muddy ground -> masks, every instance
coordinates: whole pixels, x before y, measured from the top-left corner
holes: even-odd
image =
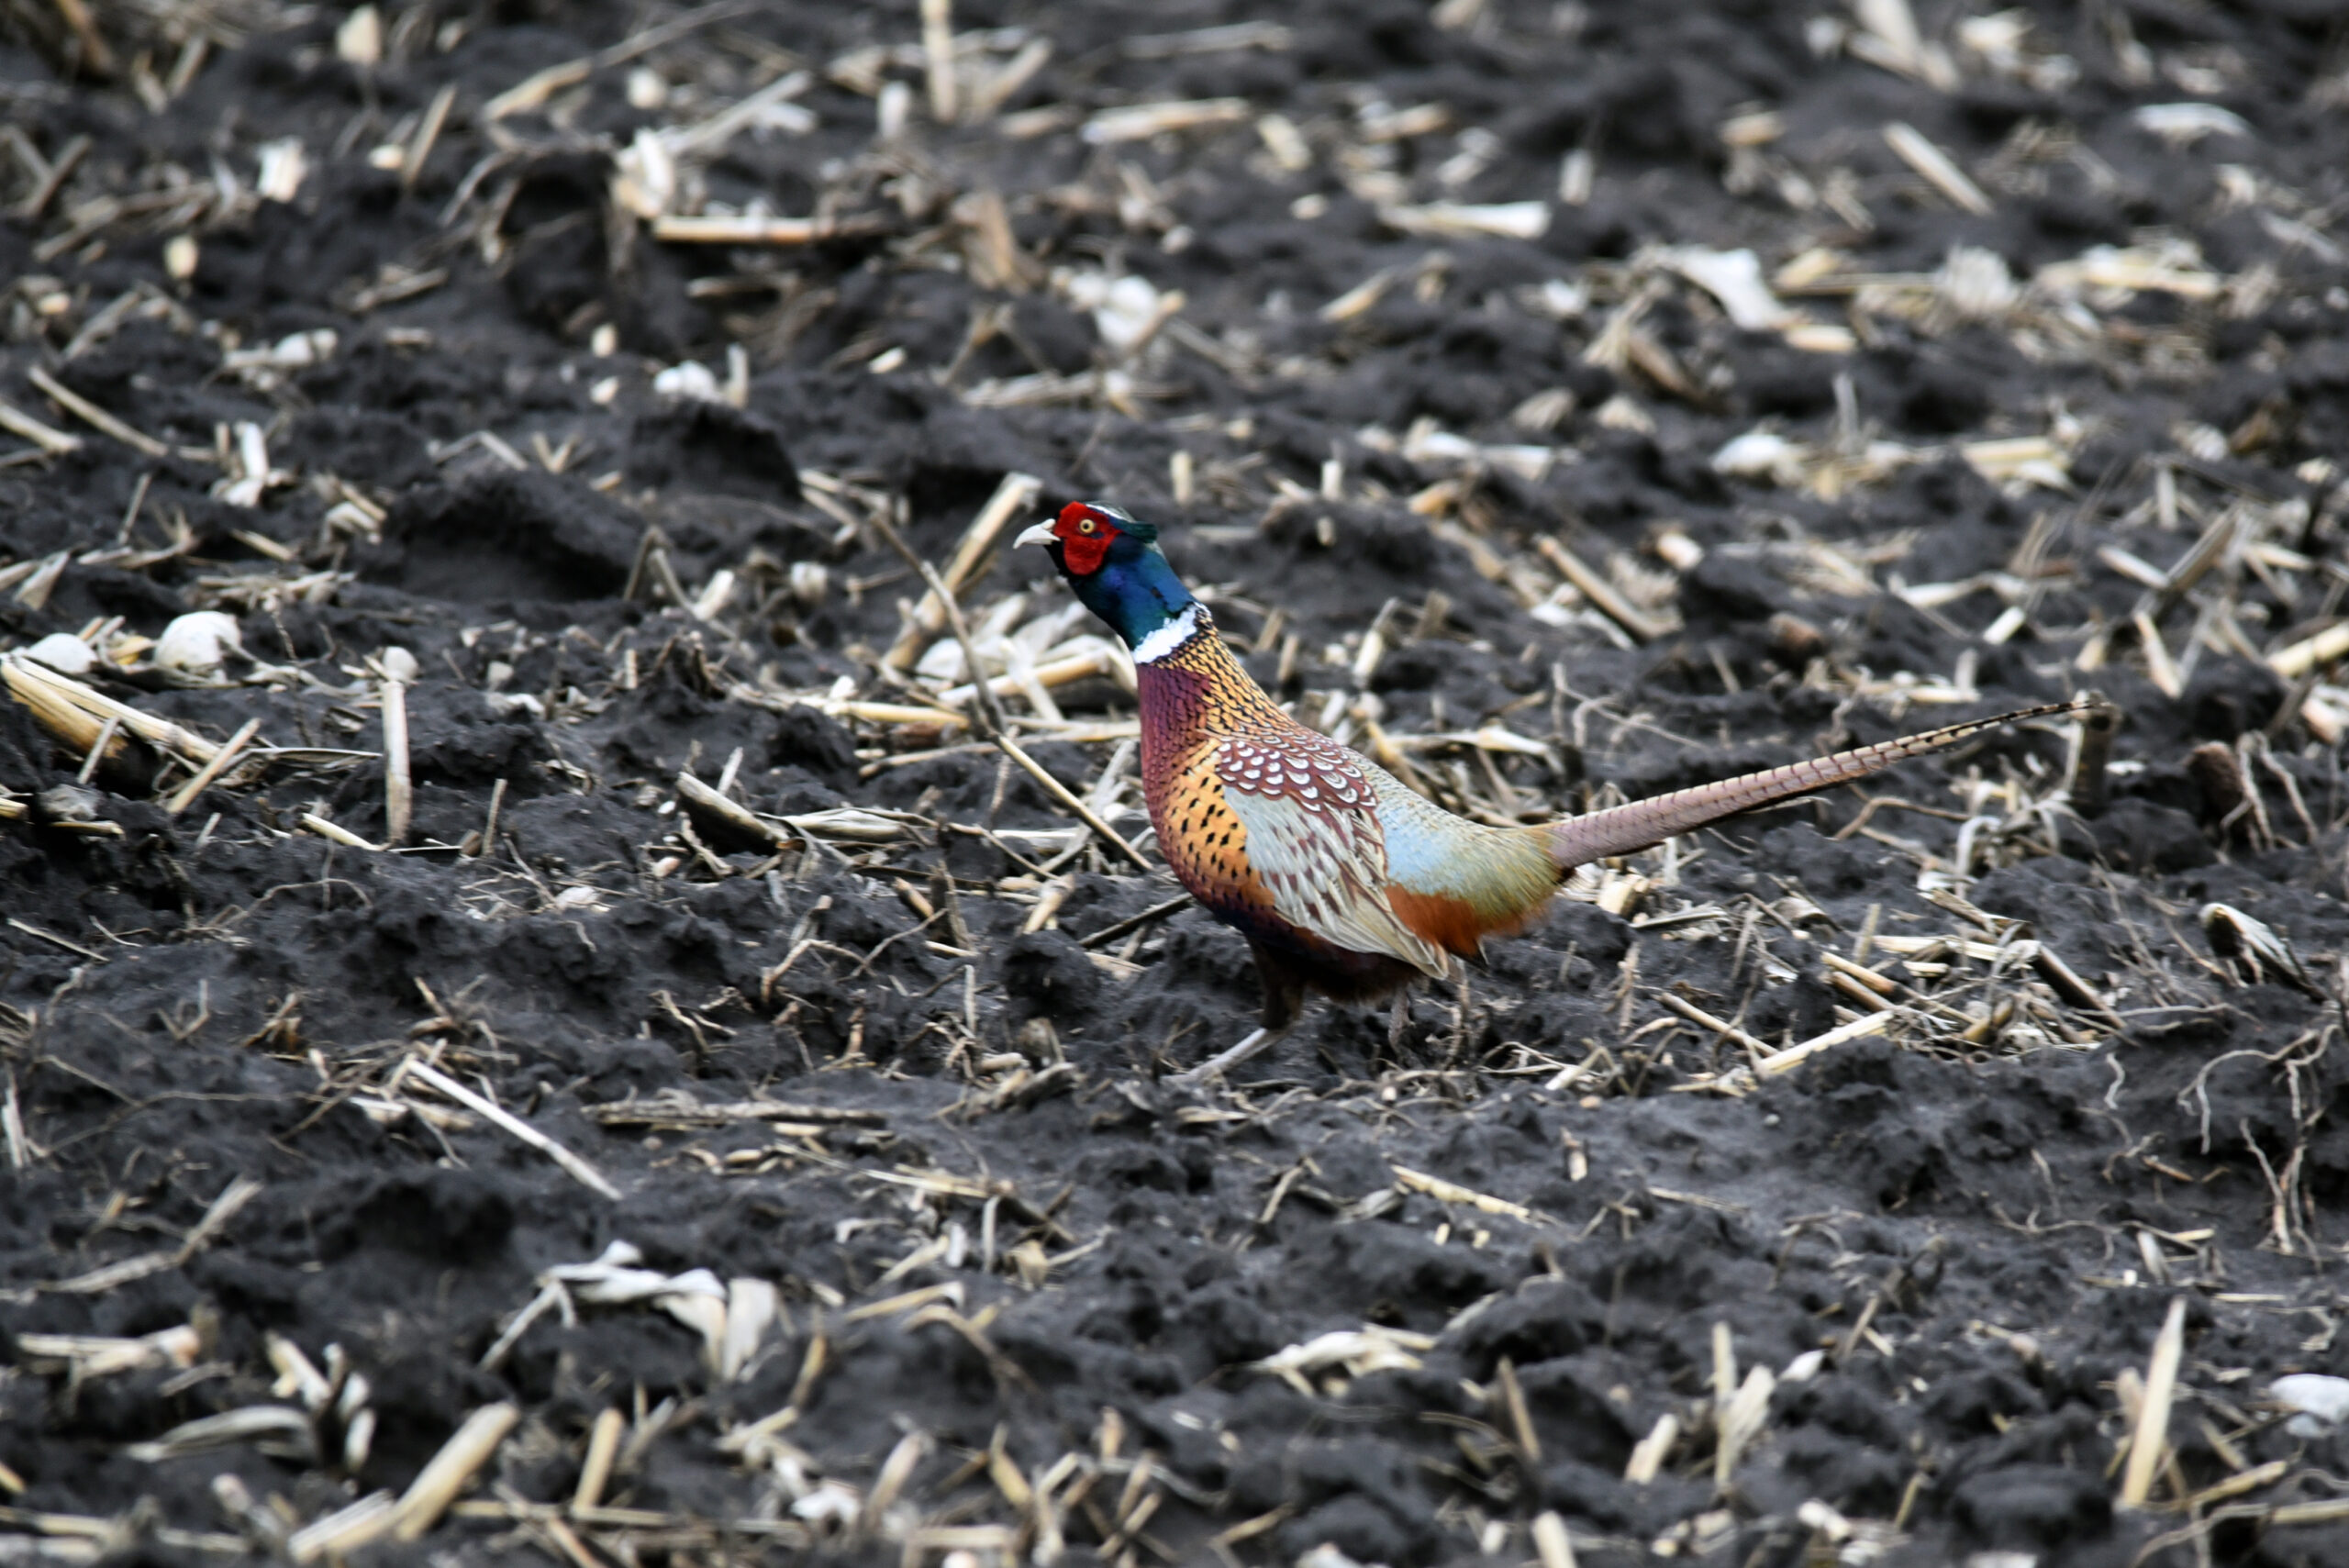
[[[0,1038],[7,1080],[0,1471],[11,1555],[184,1562],[284,1552],[386,1562],[1148,1561],[2268,1563],[2349,1562],[2349,1436],[2269,1397],[2280,1374],[2343,1374],[2344,799],[2338,625],[2349,407],[2349,36],[2314,0],[1981,10],[1528,1],[1034,6],[914,6],[395,4],[373,11],[86,3],[2,6],[0,649],[81,633],[89,689],[244,751],[177,812],[186,743],[93,749],[0,702]],[[959,646],[933,627],[884,670],[922,587],[885,536],[942,567],[1009,473],[1016,525],[1083,495],[1152,517],[1265,684],[1456,807],[1525,820],[2093,687],[2124,709],[2104,803],[2065,799],[2074,727],[2022,728],[1867,786],[1585,873],[1550,918],[1404,1020],[1320,1005],[1278,1051],[1208,1090],[1169,1080],[1252,1027],[1255,984],[1239,938],[1178,903],[1140,814],[1126,691],[1038,557],[996,550],[958,588],[1023,750],[1141,851],[1148,875],[969,727]],[[447,1513],[406,1494],[469,1414],[506,1432]],[[2165,1452],[2125,1460],[2172,1304],[2184,1313]],[[242,651],[170,668],[149,639],[197,609],[234,616]],[[384,693],[404,705],[413,807],[390,849]],[[812,219],[747,244],[707,243],[678,219]],[[555,1274],[628,1243],[641,1273]],[[680,807],[681,772],[745,809]]]

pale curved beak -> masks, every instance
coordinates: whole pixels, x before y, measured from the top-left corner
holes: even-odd
[[[1034,545],[1049,546],[1054,541],[1053,522],[1048,520],[1034,524],[1017,537],[1014,541],[1015,548]]]

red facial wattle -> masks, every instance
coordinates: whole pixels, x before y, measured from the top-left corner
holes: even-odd
[[[1063,548],[1063,558],[1069,572],[1080,576],[1088,576],[1099,570],[1117,534],[1116,528],[1097,511],[1081,503],[1073,503],[1063,510],[1053,532]]]

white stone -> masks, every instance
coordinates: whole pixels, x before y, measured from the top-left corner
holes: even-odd
[[[1733,477],[1766,479],[1784,485],[1800,480],[1807,450],[1776,432],[1756,429],[1734,438],[1717,451],[1709,461],[1716,471]]]
[[[80,675],[89,671],[96,663],[96,655],[85,641],[70,634],[54,633],[44,637],[25,651],[27,656],[56,671],[70,675]]]
[[[289,204],[295,199],[306,174],[306,159],[304,146],[299,137],[289,137],[262,144],[257,150],[258,169],[255,182],[258,192],[264,199]]]
[[[1065,290],[1071,304],[1090,313],[1103,343],[1116,357],[1123,358],[1157,324],[1162,307],[1162,295],[1148,279],[1131,274],[1113,278],[1098,271],[1086,270],[1074,272],[1066,278]]]
[[[660,372],[653,379],[653,390],[658,395],[668,397],[712,402],[725,402],[724,392],[717,375],[706,365],[696,361],[687,361]]]
[[[2296,1373],[2276,1378],[2269,1387],[2270,1397],[2297,1413],[2287,1424],[2287,1430],[2296,1437],[2310,1438],[2321,1436],[2328,1429],[2349,1418],[2349,1379],[2326,1374]]]
[[[217,673],[230,651],[241,651],[241,631],[235,618],[220,611],[200,611],[178,617],[168,625],[151,651],[151,661],[157,668],[191,677],[207,677]]]
[[[1935,288],[1945,304],[1964,318],[1971,320],[1997,320],[2008,315],[2021,300],[2021,290],[2002,255],[1984,248],[1960,245],[1950,248],[1943,267],[1935,275]]]

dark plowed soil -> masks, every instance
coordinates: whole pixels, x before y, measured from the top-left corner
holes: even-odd
[[[11,1364],[0,1386],[0,1549],[163,1562],[330,1550],[377,1562],[1533,1562],[2349,1563],[2349,1435],[2270,1398],[2283,1373],[2343,1373],[2345,692],[2331,684],[2349,560],[2349,36],[2322,0],[2134,0],[2001,12],[1907,6],[1487,0],[954,6],[956,124],[941,126],[917,6],[763,0],[706,8],[394,0],[372,24],[332,7],[0,4],[0,651],[78,633],[100,658],[84,686],[244,752],[176,815],[190,761],[168,738],[100,758],[0,698],[0,1263]],[[1125,688],[1014,528],[1096,495],[1151,518],[1267,686],[1457,808],[1526,821],[2094,687],[2123,710],[2101,801],[2066,797],[2075,727],[2023,727],[1817,802],[1584,873],[1551,917],[1402,1018],[1326,1005],[1226,1086],[1171,1081],[1252,1027],[1256,987],[1241,939],[1183,903],[1145,835]],[[885,535],[942,568],[1008,473],[1037,482],[958,595],[1025,752],[1142,848],[1146,875],[949,707],[961,650],[934,625],[884,670],[922,587]],[[295,1535],[379,1491],[397,1499],[473,1414],[510,1427],[457,1502]],[[161,670],[147,640],[199,609],[233,615],[243,646],[210,676]],[[413,819],[388,850],[386,686],[404,693]],[[814,218],[770,245],[692,240],[676,218]],[[2160,1462],[2130,1435],[2175,1364]],[[641,1273],[549,1273],[629,1244]],[[1155,131],[1108,111],[1174,103]]]

